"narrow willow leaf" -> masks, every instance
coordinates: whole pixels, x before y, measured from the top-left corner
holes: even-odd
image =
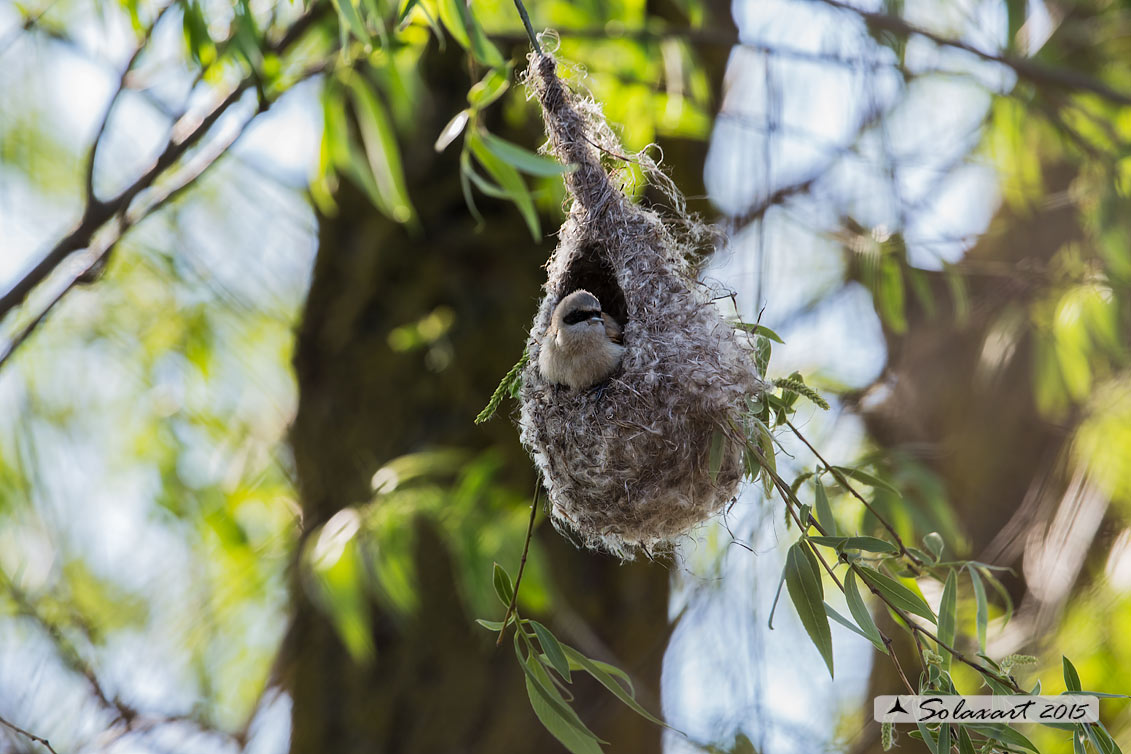
[[[846,574],[844,580],[844,591],[847,605],[853,617],[865,636],[884,654],[888,654],[888,650],[867,606],[864,602],[858,588],[855,573],[850,569]]]
[[[1037,752],[1040,752],[1030,740],[1012,728],[999,724],[971,724],[964,726],[986,737],[1011,745]]]
[[[339,16],[345,23],[346,28],[358,39],[367,45],[372,43],[372,38],[362,18],[358,7],[353,0],[332,0],[333,5]]]
[[[1073,754],[1087,754],[1085,744],[1086,726],[1080,725],[1074,731],[1072,736],[1073,750]]]
[[[535,241],[540,240],[541,232],[539,219],[532,199],[524,181],[516,169],[495,155],[485,144],[482,138],[476,130],[472,129],[466,135],[467,144],[474,156],[489,174],[508,194],[508,198],[515,203],[527,225]]]
[[[535,176],[548,177],[559,175],[570,170],[569,166],[563,165],[556,160],[544,157],[484,130],[481,135],[487,147],[498,157],[522,172]]]
[[[563,650],[569,659],[571,671],[586,670],[584,666],[574,658],[578,656],[582,657],[590,664],[603,671],[609,678],[613,679],[635,700],[635,689],[631,679],[627,673],[616,666],[591,658],[586,657],[572,647],[562,644]]]
[[[771,329],[763,325],[754,323],[748,323],[739,321],[735,323],[736,327],[771,340],[780,344],[784,344],[784,340],[775,332]]]
[[[863,638],[870,641],[872,639],[854,623],[826,602],[824,604],[825,612],[830,619]],[[883,648],[881,644],[878,648]]]
[[[832,677],[834,672],[832,650],[831,633],[823,601],[823,587],[820,575],[814,568],[811,559],[811,553],[807,555],[804,549],[806,545],[799,541],[794,543],[787,552],[785,579],[788,591],[803,625],[825,662]]]
[[[436,140],[434,144],[434,150],[438,153],[443,152],[463,131],[469,119],[470,115],[469,110],[465,109],[455,115],[445,126]]]
[[[442,22],[459,44],[473,54],[477,61],[489,67],[497,67],[506,63],[498,49],[487,37],[464,0],[439,0],[439,14]]]
[[[650,713],[635,700],[634,694],[630,692],[631,684],[627,689],[606,669],[613,667],[604,663],[600,663],[587,657],[575,649],[566,645],[561,646],[571,663],[575,663],[607,689],[619,700],[639,715],[653,723],[666,727],[666,723]],[[623,675],[623,671],[616,671]]]
[[[777,472],[776,459],[772,434],[767,430],[760,433],[758,443],[761,451],[759,457],[762,468],[762,477],[763,489],[767,498],[772,497],[774,486],[774,476]],[[801,516],[802,523],[807,522],[807,516]]]
[[[951,729],[949,725],[944,724],[940,726],[938,739],[937,742],[937,751],[941,754],[948,754],[951,749]]]
[[[542,725],[568,750],[574,754],[601,754],[600,739],[587,728],[574,711],[562,698],[547,675],[543,680],[538,677],[538,670],[544,675],[545,671],[535,658],[531,657],[522,663],[526,678],[526,687],[532,708]]]
[[[1004,613],[1002,617],[1002,622],[1003,626],[1009,623],[1012,618],[1013,612],[1013,602],[1008,590],[1005,586],[993,573],[993,569],[988,567],[983,564],[977,564],[977,568],[985,581],[992,587],[1002,601],[1004,608]]]
[[[856,468],[849,467],[833,466],[834,469],[849,478],[871,487],[876,488],[883,489],[901,497],[899,490],[890,483],[872,474]]]
[[[936,739],[924,723],[918,722],[915,724],[924,742],[926,743],[931,754],[940,754],[938,743]]]
[[[988,622],[988,605],[984,586],[976,568],[971,565],[966,566],[970,576],[976,600],[976,622],[979,648],[981,653],[985,653]]]
[[[954,570],[948,569],[948,574],[944,586],[939,608],[938,635],[940,642],[950,646],[954,646],[957,621],[956,610],[957,612],[956,576]],[[939,651],[943,658],[943,669],[949,671],[951,666],[952,655],[940,646]]]
[[[482,79],[470,88],[467,97],[469,105],[476,110],[482,109],[493,103],[507,91],[510,85],[511,66],[509,64],[503,67],[494,68]]]
[[[867,566],[858,566],[858,571],[862,579],[888,599],[896,607],[924,618],[936,624],[937,620],[927,603],[917,594],[899,582]]]
[[[493,582],[494,589],[498,597],[505,607],[509,607],[513,598],[514,593],[511,578],[504,568],[500,564],[494,563]]]
[[[372,89],[360,75],[353,75],[347,80],[356,105],[356,113],[368,163],[379,193],[388,209],[387,213],[395,222],[406,223],[413,219],[415,214],[408,197],[399,148],[394,131],[384,107]]]
[[[532,620],[530,624],[534,630],[540,646],[553,667],[566,682],[571,682],[570,667],[562,646],[550,630],[540,623]]]
[[[1074,666],[1066,656],[1062,656],[1063,670],[1063,675],[1067,691],[1078,692],[1082,690],[1081,680]]]
[[[726,448],[726,437],[720,430],[715,429],[712,434],[710,447],[709,451],[708,470],[710,478],[713,483],[717,482],[718,476],[721,470]]]
[[[818,477],[815,481],[815,508],[818,520],[822,527],[830,536],[835,537],[839,535],[839,530],[835,519],[832,513],[824,485]]]
[[[771,608],[768,620],[768,628],[773,631],[773,621],[776,610],[786,578],[786,571],[784,567],[783,569]],[[785,521],[789,522],[788,515]]]
[[[863,536],[853,537],[838,537],[810,536],[809,541],[825,546],[831,547],[839,551],[853,549],[886,554],[898,554],[899,550],[895,545],[879,538]],[[820,519],[820,511],[818,507],[818,519]]]
[[[958,745],[960,754],[975,754],[973,743],[969,735],[964,726],[958,726],[959,738]]]
[[[502,621],[489,621],[485,618],[475,618],[475,622],[481,625],[488,631],[502,631]],[[511,622],[508,617],[507,623]]]

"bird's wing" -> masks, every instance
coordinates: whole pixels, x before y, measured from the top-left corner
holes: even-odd
[[[623,336],[622,329],[613,317],[607,313],[602,312],[602,316],[604,323],[607,337],[613,342],[619,344],[623,344]]]

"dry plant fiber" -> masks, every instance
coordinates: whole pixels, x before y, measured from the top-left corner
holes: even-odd
[[[521,438],[544,477],[553,524],[586,546],[629,559],[640,552],[652,556],[668,551],[677,538],[724,507],[736,495],[744,470],[744,445],[739,436],[746,399],[761,390],[746,333],[725,321],[696,278],[689,254],[710,233],[687,214],[681,195],[645,153],[631,157],[671,202],[674,214],[666,225],[657,213],[637,205],[617,187],[602,163],[602,155],[624,160],[621,146],[594,100],[577,94],[562,84],[552,54],[532,54],[526,77],[527,90],[541,102],[549,141],[546,149],[573,169],[564,176],[570,198],[569,214],[559,233],[559,244],[547,264],[548,278],[528,342],[529,361],[524,371],[519,424]],[[538,368],[538,353],[556,304],[579,287],[593,293],[624,328],[625,353],[619,369],[603,386],[577,391],[545,381]]]

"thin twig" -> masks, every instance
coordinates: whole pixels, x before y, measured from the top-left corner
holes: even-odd
[[[2,717],[0,717],[0,724],[10,729],[16,733],[25,737],[33,742],[40,744],[53,754],[58,754],[47,739],[34,734],[10,722]]]
[[[792,422],[787,419],[786,424],[793,432],[809,449],[824,467],[831,472],[840,484],[862,503],[865,507],[887,530],[893,537],[903,556],[912,562],[916,567],[922,567],[923,562],[907,549],[898,533],[890,523],[874,509],[872,505],[849,483],[845,475],[827,461],[820,453],[800,432]]]
[[[536,488],[522,554],[519,568],[515,580],[511,599],[503,619],[496,646],[500,646],[505,635],[507,624],[512,613],[515,609],[521,581],[527,560],[529,547],[532,537],[533,530],[541,489],[541,478],[540,473],[536,481]]]
[[[542,51],[533,28],[526,9],[522,0],[514,0],[515,5],[521,18],[532,46],[536,54],[542,55]]]

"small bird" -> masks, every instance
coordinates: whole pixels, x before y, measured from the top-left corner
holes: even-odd
[[[564,384],[576,391],[600,383],[610,376],[620,363],[624,353],[621,327],[610,315],[602,311],[600,301],[590,292],[579,289],[564,297],[555,308],[550,326],[542,343],[539,358],[539,368],[543,378],[552,383]]]

